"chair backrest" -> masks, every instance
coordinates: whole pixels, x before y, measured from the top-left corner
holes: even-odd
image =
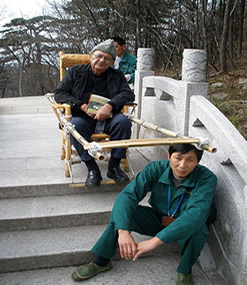
[[[60,58],[60,80],[62,80],[65,74],[66,70],[66,68],[76,65],[88,64],[90,61],[89,54],[64,54],[63,50],[62,52],[61,50],[59,54]]]

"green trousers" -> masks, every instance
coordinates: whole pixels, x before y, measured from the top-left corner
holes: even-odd
[[[205,225],[201,230],[196,233],[186,240],[181,237],[181,239],[177,240],[181,250],[181,260],[176,271],[181,273],[186,274],[190,272],[193,265],[197,260],[204,245],[206,241],[208,234],[207,226]],[[131,227],[130,231],[133,231],[143,235],[154,236],[163,229],[161,222],[161,216],[155,211],[150,207],[142,206],[138,206],[132,218],[131,223]],[[115,219],[114,215],[112,213],[110,221],[106,229],[102,235],[91,250],[95,255],[110,259],[114,256],[118,247],[118,232],[115,228],[114,218]]]

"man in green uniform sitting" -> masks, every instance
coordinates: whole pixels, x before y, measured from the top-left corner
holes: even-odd
[[[92,249],[92,251],[96,256],[95,260],[88,264],[82,266],[72,274],[72,278],[77,281],[85,280],[101,272],[111,269],[112,265],[110,260],[114,255],[119,246],[121,258],[128,259],[137,260],[142,254],[153,250],[161,244],[166,244],[177,241],[181,249],[181,259],[177,269],[177,285],[190,285],[194,284],[192,276],[192,266],[196,262],[205,243],[208,235],[208,230],[207,225],[209,221],[209,216],[213,198],[216,188],[217,178],[209,169],[199,164],[203,151],[190,144],[178,144],[170,146],[168,153],[168,160],[164,160],[154,161],[148,164],[137,176],[133,181],[126,186],[116,199],[111,215],[110,221],[107,228]],[[131,234],[132,231],[153,237],[137,244]],[[138,203],[150,192],[149,206],[142,206]]]

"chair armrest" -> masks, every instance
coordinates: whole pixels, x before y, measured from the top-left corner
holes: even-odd
[[[63,103],[57,103],[54,98],[54,93],[47,93],[45,96],[48,100],[49,101],[51,106],[53,109],[53,110],[56,109],[61,109],[65,111],[65,113],[68,112],[71,114],[71,108],[69,104]]]
[[[130,101],[126,103],[123,105],[133,106],[137,106],[137,103]]]
[[[65,110],[69,109],[70,111],[71,108],[69,104],[63,103],[64,104],[58,103],[51,103],[50,101],[50,105],[54,108],[57,109],[61,109]]]
[[[123,107],[122,111],[124,114],[128,114],[128,108],[130,107],[134,108],[132,109],[130,114],[132,114],[134,111],[137,105],[137,103],[131,102],[132,101],[125,103]]]

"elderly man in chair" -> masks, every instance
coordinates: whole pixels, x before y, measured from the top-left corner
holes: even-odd
[[[128,84],[122,72],[111,67],[116,57],[116,52],[113,39],[108,39],[93,48],[90,55],[90,64],[74,66],[67,71],[65,76],[58,86],[54,93],[54,96],[57,103],[66,103],[71,106],[72,116],[72,123],[76,129],[87,141],[91,141],[91,136],[95,131],[97,123],[104,121],[103,128],[103,132],[109,134],[112,140],[130,139],[131,133],[131,123],[128,118],[121,113],[123,106],[128,102],[133,102],[135,97]],[[102,179],[100,170],[96,162],[75,138],[71,135],[71,140],[81,159],[86,164],[88,171],[88,175],[86,181],[86,186],[91,187],[98,186]],[[116,148],[111,150],[111,157],[109,161],[107,175],[110,178],[114,179],[117,183],[121,183],[129,181],[129,177],[121,170],[120,165],[121,159],[126,157],[126,148]],[[109,98],[109,101],[94,114],[88,111],[88,106],[90,94],[94,94]]]
[[[211,206],[216,187],[217,178],[209,169],[199,164],[203,151],[190,144],[178,144],[170,146],[168,153],[168,160],[160,160],[151,162],[138,174],[136,178],[123,189],[115,201],[108,226],[102,235],[92,249],[92,251],[96,256],[94,260],[90,263],[82,266],[72,273],[72,278],[76,281],[82,281],[92,277],[97,274],[111,269],[112,265],[110,260],[114,255],[118,246],[122,258],[136,261],[142,254],[153,250],[163,244],[168,244],[175,241],[178,243],[181,249],[181,259],[177,269],[177,285],[193,285],[194,283],[192,276],[192,266],[196,262],[205,243],[208,235],[208,224],[215,221],[216,213]],[[134,239],[131,233],[133,231],[144,235],[151,236],[144,241],[137,243]],[[150,206],[143,206],[138,204],[150,192],[149,202]]]

